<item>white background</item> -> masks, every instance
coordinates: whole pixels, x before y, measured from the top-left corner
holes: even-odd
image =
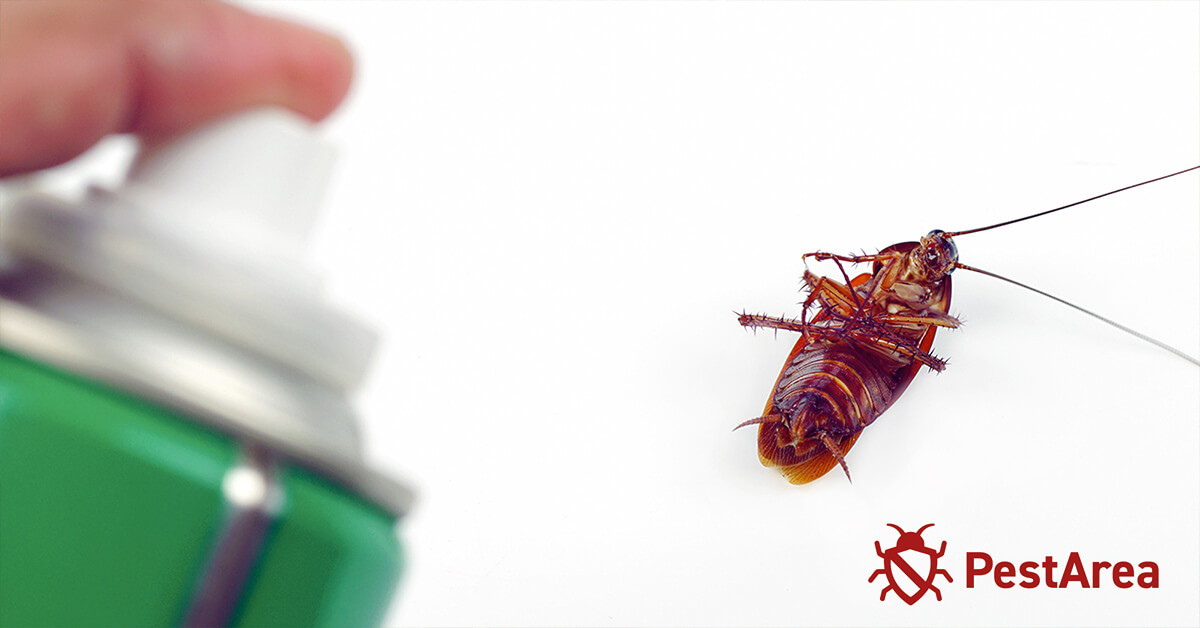
[[[254,3],[250,6],[332,29],[350,41],[360,67],[350,99],[324,128],[342,151],[313,253],[336,301],[372,321],[385,334],[374,372],[359,396],[372,464],[413,483],[420,503],[400,528],[410,561],[389,625],[1195,625],[1200,619],[1200,368],[1047,300],[979,275],[956,273],[952,311],[966,322],[934,343],[951,364],[943,374],[922,373],[901,400],[865,433],[849,457],[853,486],[837,471],[808,486],[794,487],[756,461],[754,430],[729,431],[759,413],[794,338],[741,330],[733,311],[796,315],[802,253],[871,251],[939,229],[964,230],[1047,209],[1200,163],[1200,12],[1198,3],[667,3],[304,3]],[[1191,173],[1034,221],[957,240],[962,261],[1027,282],[1200,355],[1200,175]],[[969,550],[1017,563],[1079,551],[1085,561],[1157,561],[1160,589],[997,589],[988,578],[966,590],[963,555]],[[929,522],[928,545],[948,540],[943,602],[880,602],[874,541],[894,545],[893,522],[911,531]]]

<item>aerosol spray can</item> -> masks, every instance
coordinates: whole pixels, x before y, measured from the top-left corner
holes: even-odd
[[[399,576],[402,560],[395,524],[410,505],[411,494],[404,486],[366,467],[349,396],[365,374],[376,340],[372,331],[322,301],[319,280],[304,266],[305,244],[333,158],[305,121],[279,110],[259,110],[225,120],[138,156],[123,187],[91,190],[80,203],[25,190],[0,209],[0,626],[114,626],[366,626],[380,623]]]

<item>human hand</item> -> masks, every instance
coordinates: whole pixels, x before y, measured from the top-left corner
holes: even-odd
[[[332,36],[281,20],[263,17],[215,1],[167,2],[144,0],[121,2],[0,0],[0,177],[51,167],[78,155],[107,134],[131,132],[150,142],[185,131],[224,115],[256,106],[279,105],[317,121],[335,109],[349,90],[353,61],[344,45]]]

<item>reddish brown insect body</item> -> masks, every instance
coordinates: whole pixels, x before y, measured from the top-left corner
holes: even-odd
[[[744,314],[738,320],[745,327],[795,331],[801,334],[777,380],[762,416],[736,426],[759,425],[758,445],[760,460],[765,466],[778,467],[792,484],[804,484],[822,476],[838,463],[850,478],[844,457],[865,427],[875,421],[903,393],[922,365],[941,372],[946,363],[929,353],[937,327],[957,327],[959,322],[947,314],[951,296],[950,273],[957,268],[974,271],[1044,295],[1200,366],[1200,359],[1081,307],[1027,285],[987,271],[961,264],[952,237],[989,230],[1036,218],[1199,169],[1195,166],[1042,212],[975,229],[951,232],[932,231],[918,242],[898,243],[874,255],[846,256],[812,252],[803,256],[835,261],[846,283],[804,272],[807,294],[800,320]],[[841,263],[873,263],[872,272],[850,279]],[[808,322],[808,309],[815,305],[818,313]]]
[[[937,327],[957,327],[959,322],[947,314],[951,295],[950,273],[955,267],[958,252],[948,235],[936,230],[918,241],[895,244],[874,255],[852,256],[812,253],[804,256],[850,263],[873,262],[873,271],[855,278],[842,283],[806,272],[804,278],[808,291],[803,312],[815,304],[818,312],[811,321],[742,314],[738,321],[745,327],[791,330],[802,333],[776,382],[762,416],[737,426],[759,424],[758,444],[760,460],[765,466],[778,467],[792,484],[803,484],[819,478],[839,463],[850,477],[844,458],[863,430],[890,407],[908,386],[922,365],[940,371],[946,363],[929,353]]]

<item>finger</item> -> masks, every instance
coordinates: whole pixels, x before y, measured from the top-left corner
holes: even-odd
[[[99,2],[69,2],[5,3],[0,11],[0,177],[47,167],[75,157],[108,133],[134,132],[152,140],[184,131],[230,112],[261,105],[282,105],[316,121],[329,114],[348,92],[353,60],[338,39],[299,25],[260,16],[217,2]]]

